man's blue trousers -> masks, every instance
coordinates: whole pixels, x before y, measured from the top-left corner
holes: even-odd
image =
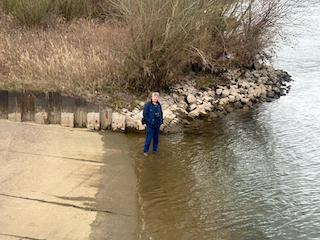
[[[157,152],[158,150],[159,134],[160,130],[160,126],[147,126],[146,133],[146,138],[144,148],[144,153],[148,153],[149,152],[149,148],[152,140],[153,140],[153,152]]]

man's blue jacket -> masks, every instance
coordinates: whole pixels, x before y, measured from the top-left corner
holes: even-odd
[[[160,127],[161,124],[163,124],[163,113],[161,105],[158,101],[157,104],[154,104],[150,101],[144,105],[143,116],[147,125],[147,126],[154,127]]]

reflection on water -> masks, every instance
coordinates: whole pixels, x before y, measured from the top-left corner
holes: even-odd
[[[133,154],[136,159],[138,180],[141,224],[140,239],[158,239],[162,240],[189,239],[254,240],[273,239],[280,240],[284,239],[307,240],[320,239],[320,91],[320,16],[310,14],[304,19],[310,29],[298,29],[302,32],[298,45],[294,48],[286,47],[282,49],[277,65],[289,71],[295,80],[290,94],[271,103],[266,103],[249,112],[237,112],[215,122],[197,123],[183,133],[161,137],[160,150],[159,154],[144,158],[141,154],[144,136],[131,135],[133,146]]]

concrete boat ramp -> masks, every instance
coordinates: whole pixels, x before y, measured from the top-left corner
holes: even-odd
[[[64,128],[56,125],[38,125],[30,123],[16,123],[5,120],[0,120],[0,239],[28,239],[37,240],[41,239],[78,240],[98,239],[125,240],[136,239],[137,215],[136,182],[133,163],[129,156],[126,137],[122,134],[112,133],[93,132],[83,129]]]

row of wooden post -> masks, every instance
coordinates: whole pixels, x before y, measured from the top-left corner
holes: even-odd
[[[85,99],[78,97],[72,97],[64,96],[56,92],[42,93],[38,93],[26,91],[20,92],[0,91],[0,119],[7,119],[11,121],[23,122],[30,121],[42,124],[60,124],[67,127],[78,127],[82,128],[85,127],[92,130],[107,129],[111,128],[112,124],[112,111],[108,108],[104,108],[99,105],[88,103]]]

